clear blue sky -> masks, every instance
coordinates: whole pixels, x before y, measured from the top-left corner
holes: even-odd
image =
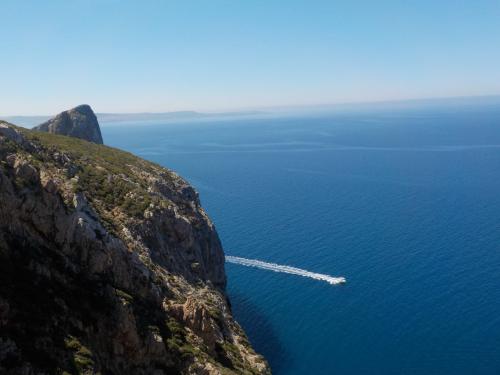
[[[81,103],[91,104],[98,112],[119,112],[192,110],[225,110],[286,105],[302,105],[353,101],[500,94],[500,0],[420,0],[416,1],[356,0],[226,0],[133,1],[107,0],[0,0],[0,115],[31,114],[52,114]]]

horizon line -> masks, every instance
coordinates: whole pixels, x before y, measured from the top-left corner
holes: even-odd
[[[427,101],[438,101],[455,100],[500,98],[500,93],[496,94],[472,95],[446,96],[424,97],[397,99],[390,99],[370,100],[356,101],[358,100],[319,103],[311,104],[290,104],[262,106],[242,107],[231,109],[208,110],[186,109],[159,111],[120,112],[112,111],[99,111],[94,113],[101,115],[160,115],[182,113],[205,114],[209,115],[226,114],[240,114],[246,112],[253,112],[292,109],[297,109],[330,107],[350,105],[377,105],[395,103],[422,102]],[[27,117],[50,117],[56,115],[54,113],[50,114],[45,114],[23,115],[22,114],[8,115],[0,114],[0,118]],[[56,113],[71,109],[83,104],[93,105],[86,103],[81,103]]]

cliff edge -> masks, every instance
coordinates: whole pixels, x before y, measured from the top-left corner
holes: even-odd
[[[225,290],[224,254],[214,226],[200,205],[197,192],[174,172],[116,149],[75,138],[24,129],[0,121],[0,374],[270,374],[267,362],[253,350],[240,326],[233,319]]]
[[[99,144],[103,144],[103,140],[97,118],[90,106],[84,104],[63,112],[51,119],[33,128],[33,130],[47,132],[55,134],[71,136]]]

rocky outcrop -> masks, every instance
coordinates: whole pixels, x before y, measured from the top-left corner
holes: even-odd
[[[214,226],[202,208],[195,190],[175,173],[122,151],[76,139],[31,131],[0,122],[0,374],[269,374],[269,367],[263,358],[254,352],[245,335],[232,316],[225,290],[224,254]]]
[[[103,144],[103,141],[98,121],[93,111],[89,105],[80,105],[70,110],[64,111],[53,118],[33,128],[34,130],[75,137],[99,144]]]

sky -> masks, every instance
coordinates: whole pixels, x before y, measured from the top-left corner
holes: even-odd
[[[270,107],[425,98],[500,94],[500,0],[422,0],[416,1],[364,0],[157,0],[0,0],[0,115],[41,115],[54,114],[82,103],[90,104],[96,112],[156,112],[186,110],[212,111],[250,109]]]

